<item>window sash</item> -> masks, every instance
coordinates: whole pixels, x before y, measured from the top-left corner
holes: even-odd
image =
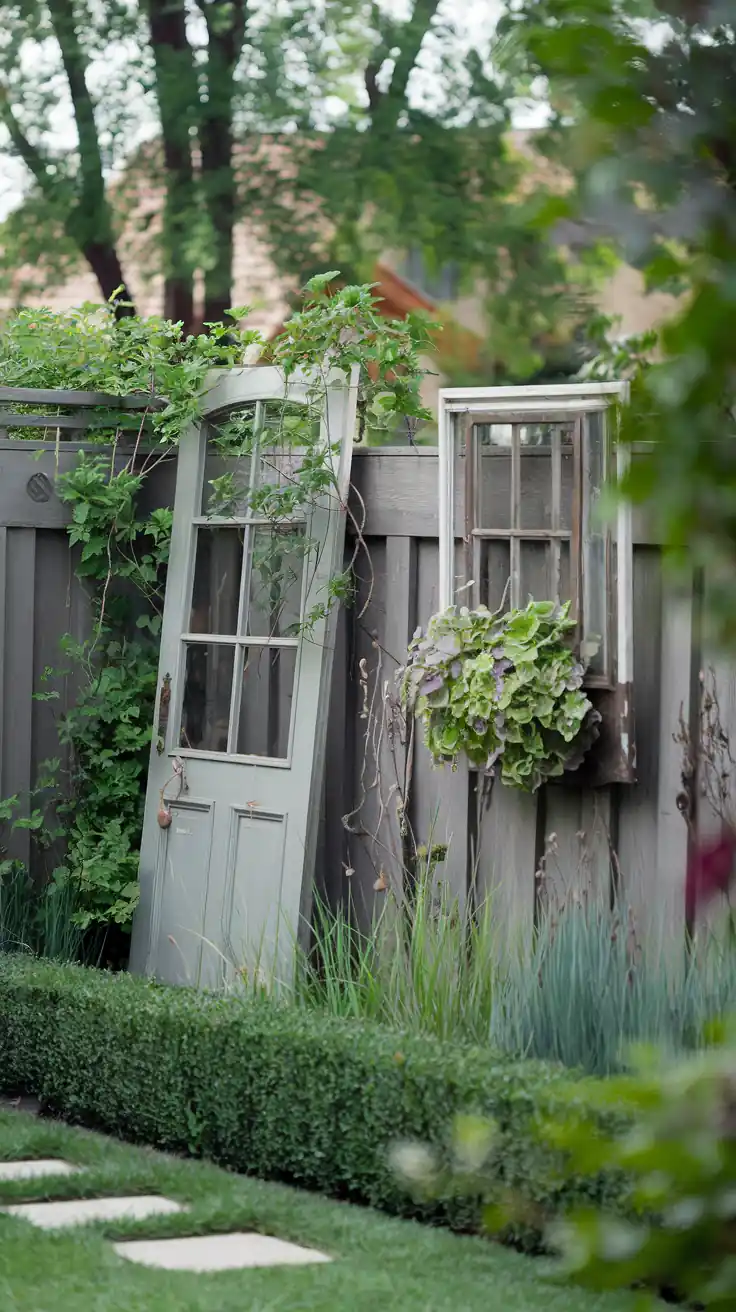
[[[453,460],[459,433],[465,435],[460,454],[465,461],[464,472],[465,489],[464,570],[468,601],[474,608],[482,603],[485,544],[493,541],[509,543],[509,579],[506,603],[511,607],[522,606],[522,552],[524,542],[545,545],[550,597],[560,597],[562,543],[569,542],[570,614],[577,621],[573,639],[578,647],[590,633],[590,619],[595,610],[593,592],[602,586],[605,597],[602,631],[598,636],[603,651],[597,667],[585,676],[588,687],[612,687],[613,618],[612,557],[610,528],[598,534],[593,527],[589,491],[584,491],[590,457],[590,444],[586,430],[587,416],[600,410],[605,416],[608,404],[578,404],[576,409],[541,408],[512,410],[470,409],[460,416],[453,437]],[[521,526],[522,461],[541,457],[550,462],[549,526],[536,528]],[[483,524],[482,489],[482,461],[490,458],[510,459],[510,511],[508,528],[488,527]],[[562,450],[571,451],[573,464],[571,527],[562,527]],[[521,428],[530,424],[552,426],[549,452],[521,446]],[[482,448],[479,427],[490,424],[511,426],[511,448]],[[611,442],[606,428],[597,485],[601,490],[611,473]],[[603,553],[603,578],[583,577],[586,559],[593,569],[593,546]],[[563,442],[560,424],[573,425],[572,442]]]

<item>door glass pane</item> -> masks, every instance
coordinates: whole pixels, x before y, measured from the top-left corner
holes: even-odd
[[[205,460],[205,465],[200,514],[209,517],[244,517],[248,511],[251,459],[249,455],[237,458],[233,457],[224,457],[216,450],[210,450],[209,445]]]
[[[248,606],[245,632],[257,637],[296,637],[301,613],[301,602],[306,544],[306,534],[300,530],[268,525],[251,529],[251,555]]]
[[[221,527],[211,528],[200,526],[197,530],[194,576],[189,632],[219,634],[224,636],[235,635],[237,631],[238,612],[243,555],[244,530],[240,528]]]
[[[184,748],[225,753],[227,749],[234,661],[234,646],[192,643],[186,645],[183,706],[179,744]]]
[[[204,470],[200,513],[207,516],[244,516],[247,512],[253,459],[256,407],[251,405],[234,411],[209,425]]]
[[[297,483],[299,470],[304,458],[304,453],[319,440],[320,422],[309,406],[274,402],[265,405],[264,425],[259,439],[259,451],[256,463],[254,482],[256,487],[267,485],[287,491]]]
[[[240,709],[235,750],[238,754],[285,758],[288,754],[289,733],[298,647],[251,646],[245,650]]]

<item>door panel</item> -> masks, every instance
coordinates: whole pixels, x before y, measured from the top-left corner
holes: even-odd
[[[287,816],[269,812],[263,813],[253,808],[232,807],[231,812],[230,837],[227,866],[227,884],[222,902],[221,935],[226,946],[227,978],[233,979],[237,969],[248,971],[247,981],[260,970],[264,951],[272,958],[271,944],[275,945],[275,955],[278,959],[278,936],[282,932],[288,935],[288,928],[282,924],[278,911],[282,903],[282,877],[287,827]]]
[[[299,451],[272,448],[284,402],[313,407],[307,379],[285,380],[274,367],[256,367],[222,374],[207,393],[202,425],[184,436],[180,446],[171,551],[162,629],[159,689],[150,766],[140,869],[141,899],[133,930],[131,968],[172,982],[214,987],[237,980],[258,961],[262,974],[280,979],[289,974],[302,911],[310,902],[336,617],[319,617],[304,635],[301,620],[325,602],[329,580],[341,568],[357,380],[329,377],[318,433],[333,468],[336,489],[281,519],[250,512],[251,489],[266,482],[288,487],[300,465]],[[236,407],[242,407],[238,430],[249,433],[247,453],[223,460],[216,436]],[[173,815],[168,829],[158,827],[161,807]]]
[[[206,801],[179,801],[171,804],[172,821],[169,827],[160,831],[156,870],[155,952],[162,978],[174,983],[199,983],[206,922],[206,910],[209,887],[210,859],[214,826],[214,804]]]

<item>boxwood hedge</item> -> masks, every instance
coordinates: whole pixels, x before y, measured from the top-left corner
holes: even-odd
[[[553,1214],[582,1194],[591,1202],[618,1202],[623,1185],[613,1178],[564,1182],[549,1151],[534,1136],[536,1117],[550,1112],[569,1072],[541,1062],[510,1062],[486,1050],[402,1035],[377,1026],[326,1017],[269,1001],[244,1001],[159,985],[129,976],[6,956],[0,958],[0,1088],[38,1095],[45,1107],[65,1118],[163,1149],[201,1155],[236,1170],[455,1227],[474,1226],[478,1217],[478,1201],[445,1199],[425,1208],[410,1199],[390,1168],[389,1148],[396,1140],[419,1139],[443,1151],[454,1116],[462,1111],[488,1114],[499,1127],[491,1173],[496,1187],[517,1189],[541,1216]],[[509,1236],[528,1246],[539,1236],[534,1227]]]

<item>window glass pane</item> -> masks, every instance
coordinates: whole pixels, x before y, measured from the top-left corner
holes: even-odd
[[[243,554],[244,529],[225,527],[208,528],[201,526],[197,529],[193,588],[189,632],[234,635],[237,631],[238,610]]]
[[[186,645],[184,690],[180,736],[181,747],[190,749],[226,753],[227,748],[234,660],[234,646],[192,643]]]
[[[519,526],[526,529],[570,528],[572,514],[573,474],[573,424],[541,422],[520,426],[520,482],[521,488]],[[554,473],[555,443],[552,436],[559,438],[560,474],[558,524],[554,524]]]
[[[510,424],[478,424],[476,429],[479,457],[480,490],[478,504],[480,508],[480,528],[503,530],[511,528],[511,440],[512,428]]]
[[[521,607],[526,606],[530,598],[539,601],[550,599],[550,550],[548,542],[522,540],[519,545],[519,564],[520,574],[519,603]]]
[[[509,605],[508,585],[510,570],[510,557],[509,542],[491,539],[483,541],[483,567],[481,579],[480,599],[492,612],[499,608],[505,595],[505,606]]]
[[[559,598],[562,603],[571,599],[571,590],[572,586],[570,552],[570,544],[567,540],[560,543],[560,583]]]
[[[585,415],[583,427],[582,563],[583,619],[583,656],[588,660],[590,673],[605,673],[608,668],[608,608],[609,604],[607,570],[607,529],[602,520],[600,503],[606,468],[606,415],[602,410]]]
[[[306,536],[303,531],[268,525],[251,529],[251,553],[248,610],[245,630],[252,635],[262,637],[274,637],[295,636],[300,619]]]
[[[572,443],[568,444],[563,442],[561,450],[561,487],[560,510],[560,528],[572,531],[575,463]]]
[[[551,449],[548,443],[531,447],[521,444],[520,461],[520,488],[519,527],[526,529],[548,529],[551,525],[552,475]]]
[[[289,733],[297,654],[297,647],[250,646],[245,652],[240,711],[237,731],[236,750],[237,754],[285,758],[288,754]]]

